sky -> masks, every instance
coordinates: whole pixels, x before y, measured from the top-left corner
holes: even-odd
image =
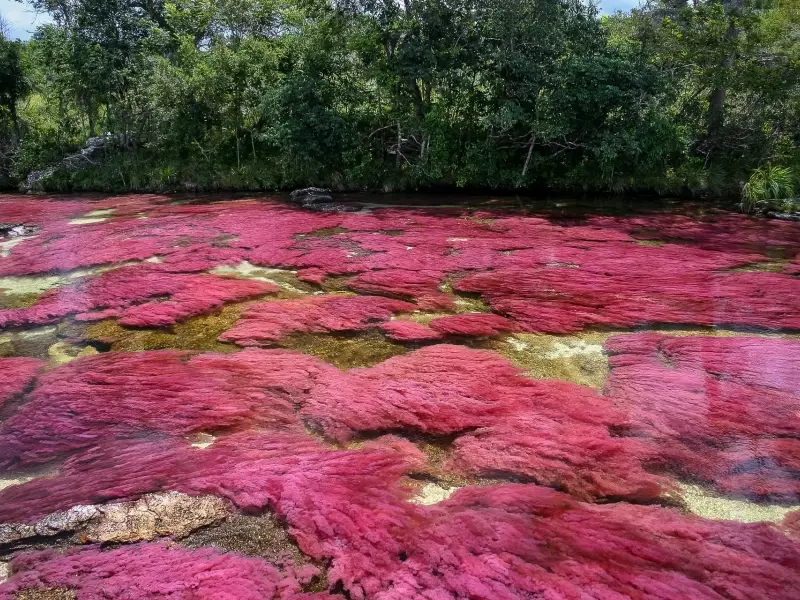
[[[14,0],[0,0],[0,14],[9,25],[11,38],[28,39],[39,25],[45,23],[49,20],[46,15],[37,15],[27,2],[21,3]],[[618,10],[627,10],[639,4],[638,0],[600,0],[602,11],[606,13],[612,13]]]
[[[38,25],[48,22],[47,16],[43,14],[37,15],[27,2],[21,3],[14,0],[0,0],[0,14],[9,26],[11,39],[29,39]]]

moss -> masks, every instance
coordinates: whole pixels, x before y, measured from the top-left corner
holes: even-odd
[[[408,352],[407,347],[391,342],[376,332],[369,332],[355,335],[319,334],[309,334],[305,333],[288,336],[281,341],[281,346],[290,349],[319,358],[343,370],[355,368],[372,366],[390,358]]]
[[[661,240],[647,239],[643,239],[641,240],[637,240],[636,243],[641,246],[660,247],[664,246],[665,242]]]
[[[762,272],[781,273],[785,266],[790,262],[787,260],[773,260],[769,261],[765,261],[753,263],[730,269],[731,272]]]
[[[423,311],[414,311],[416,312],[398,315],[398,319],[413,321],[424,325],[428,325],[433,321],[439,318],[450,316],[452,316],[452,313],[445,312]]]

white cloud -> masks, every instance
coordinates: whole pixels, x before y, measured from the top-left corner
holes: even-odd
[[[31,37],[37,26],[50,22],[50,17],[46,14],[37,14],[28,2],[22,3],[12,0],[0,0],[0,14],[9,25],[11,38],[27,39]]]

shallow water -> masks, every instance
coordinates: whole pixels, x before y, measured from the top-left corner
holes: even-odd
[[[800,223],[759,220],[703,206],[550,200],[524,205],[508,198],[435,196],[347,197],[360,211],[324,214],[293,207],[282,197],[37,197],[0,195],[0,220],[39,227],[31,237],[0,241],[0,579],[0,598],[164,598],[165,585],[180,597],[331,598],[797,598],[800,594]]]

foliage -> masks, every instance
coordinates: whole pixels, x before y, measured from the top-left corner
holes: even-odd
[[[759,209],[773,209],[789,211],[793,210],[795,203],[793,198],[795,185],[793,172],[789,168],[771,165],[765,165],[755,170],[750,176],[747,183],[742,187],[742,209],[749,213]]]
[[[593,5],[580,0],[246,0],[33,0],[36,8],[49,11],[54,20],[19,48],[28,88],[19,88],[13,102],[20,133],[14,172],[18,178],[80,148],[87,137],[106,131],[123,135],[128,142],[109,152],[100,167],[66,175],[48,184],[63,189],[154,190],[203,189],[276,189],[315,183],[340,189],[405,189],[431,186],[578,191],[738,194],[744,181],[758,166],[773,163],[800,170],[800,15],[788,0],[699,0],[694,3],[655,0],[631,12],[601,17]]]

